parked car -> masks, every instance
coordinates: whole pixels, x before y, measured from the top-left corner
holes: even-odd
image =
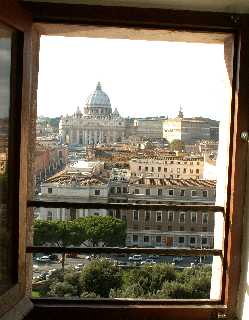
[[[51,261],[59,261],[59,259],[58,255],[54,254],[50,254],[48,257],[49,257]]]
[[[149,258],[141,262],[141,265],[145,265],[148,264],[149,265],[156,264],[156,261],[152,259],[149,259]]]
[[[47,263],[51,262],[50,257],[48,256],[44,256],[36,258],[36,261],[42,263]]]
[[[181,256],[177,256],[173,258],[173,263],[178,263],[182,261],[183,261],[183,257]]]
[[[127,259],[130,259],[128,260],[134,262],[138,262],[142,261],[143,257],[142,259],[142,255],[134,255],[132,256],[131,256]]]
[[[156,254],[151,254],[153,255],[149,255],[148,258],[149,259],[154,259],[155,260],[160,259],[160,256]]]
[[[118,262],[117,266],[121,268],[126,268],[130,266],[131,265],[127,262]]]

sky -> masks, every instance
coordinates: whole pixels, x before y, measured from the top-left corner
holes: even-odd
[[[200,116],[221,120],[224,113],[224,97],[226,78],[226,71],[224,61],[224,49],[222,44],[209,44],[136,40],[75,37],[62,37],[42,36],[41,38],[38,86],[38,115],[54,117],[69,114],[73,114],[78,106],[83,110],[87,97],[95,90],[97,82],[101,81],[102,89],[109,96],[113,110],[117,108],[121,116],[126,117],[166,116],[175,117],[181,105],[185,117]]]

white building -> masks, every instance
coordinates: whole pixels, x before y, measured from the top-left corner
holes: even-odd
[[[136,158],[129,161],[131,176],[135,177],[167,178],[176,179],[203,179],[203,168],[204,164],[203,157],[186,157],[168,156],[170,157],[154,158],[141,158],[143,159]]]
[[[69,168],[50,178],[44,183],[41,186],[41,194],[39,195],[39,199],[45,201],[54,201],[77,202],[81,203],[84,202],[92,202],[94,203],[99,202],[104,203],[108,202],[108,193],[109,183],[106,179],[92,175],[88,175],[83,172],[70,171]],[[40,208],[36,213],[39,219],[46,220],[71,220],[80,217],[95,215],[107,215],[107,211],[104,209],[76,209],[54,208]]]
[[[213,140],[211,139],[217,140],[219,139],[218,135],[219,129],[219,122],[211,119],[199,117],[188,118],[184,118],[181,108],[178,115],[176,118],[164,120],[163,127],[163,136],[168,142],[172,142],[174,140],[180,140],[187,144],[192,144],[199,140]]]
[[[78,107],[76,112],[71,116],[68,115],[60,119],[59,129],[60,135],[63,143],[70,144],[79,144],[84,146],[93,144],[94,145],[100,143],[110,143],[122,141],[125,136],[125,131],[126,127],[124,118],[121,118],[117,110],[112,111],[110,100],[106,93],[102,91],[101,84],[98,82],[96,89],[87,99],[83,114]]]

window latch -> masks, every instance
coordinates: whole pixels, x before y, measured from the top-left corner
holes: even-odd
[[[241,139],[244,141],[249,142],[249,132],[245,131],[244,131],[242,132],[241,133]]]

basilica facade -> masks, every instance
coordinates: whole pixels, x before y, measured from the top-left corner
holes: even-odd
[[[62,143],[71,145],[76,144],[85,146],[88,145],[93,145],[101,143],[105,143],[122,142],[126,135],[127,124],[125,119],[120,116],[116,108],[112,111],[110,100],[107,94],[102,90],[100,82],[98,82],[95,91],[87,97],[85,106],[82,113],[79,107],[73,115],[68,115],[61,117],[59,128]]]

